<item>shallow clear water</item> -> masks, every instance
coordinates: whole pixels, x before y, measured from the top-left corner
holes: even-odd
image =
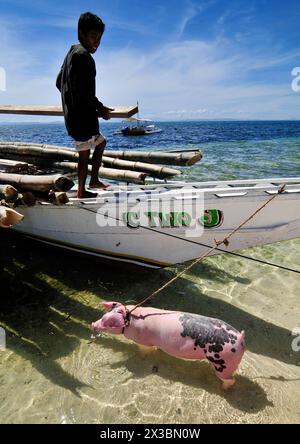
[[[1,253],[0,260],[1,291],[0,304],[0,324],[7,332],[7,349],[0,351],[0,423],[121,423],[300,422],[300,351],[292,350],[293,329],[300,326],[300,277],[296,274],[225,255],[208,259],[194,268],[168,288],[153,302],[155,306],[192,312],[220,318],[246,332],[247,351],[238,371],[236,387],[224,394],[208,363],[181,361],[157,351],[145,357],[140,354],[137,346],[121,337],[104,336],[91,344],[88,324],[100,317],[100,300],[138,301],[163,284],[182,266],[154,272],[131,270],[105,266],[89,258],[84,258],[61,252],[18,237],[13,232],[1,231],[0,236]],[[112,135],[118,124],[103,124],[102,130],[109,140],[108,148],[168,149],[200,147],[204,153],[203,162],[186,170],[185,178],[195,180],[291,176],[300,175],[300,122],[227,122],[173,123],[158,123],[165,130],[161,134],[138,138],[126,138]],[[72,146],[61,124],[31,125],[0,125],[0,140],[21,140]],[[248,250],[246,254],[300,270],[300,239]]]

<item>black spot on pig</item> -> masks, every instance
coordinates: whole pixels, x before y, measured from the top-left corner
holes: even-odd
[[[222,359],[215,359],[211,356],[207,358],[210,362],[212,362],[215,368],[215,370],[221,373],[222,373],[224,369],[226,369],[225,361]]]
[[[197,347],[203,348],[206,354],[206,348],[208,344],[208,352],[217,354],[223,351],[224,343],[233,343],[234,344],[237,339],[237,335],[239,332],[232,327],[215,319],[205,317],[200,315],[184,313],[178,318],[182,325],[183,329],[181,333],[181,337],[190,337],[194,342],[194,346]],[[219,363],[217,364],[221,366],[223,366]]]

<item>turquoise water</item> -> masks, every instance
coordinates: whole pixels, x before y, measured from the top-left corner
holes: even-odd
[[[190,362],[178,360],[158,351],[144,357],[135,345],[122,337],[104,336],[95,343],[89,343],[89,324],[101,316],[100,305],[101,300],[139,301],[166,282],[181,266],[153,272],[145,272],[105,266],[93,260],[54,250],[21,238],[8,231],[0,231],[0,274],[1,278],[0,323],[7,335],[7,350],[0,350],[0,423],[157,423],[284,422],[300,423],[300,351],[292,349],[293,329],[300,326],[300,275],[225,255],[208,259],[195,267],[169,287],[153,302],[154,306],[186,311],[222,318],[237,328],[245,330],[247,350],[237,373],[237,383],[230,393],[224,393],[209,366],[204,362]],[[118,124],[103,124],[102,131],[108,139],[108,149],[161,149],[202,148],[205,157],[199,164],[185,170],[185,179],[204,180],[300,176],[300,122],[190,122],[186,123],[158,122],[164,133],[140,138],[113,136]],[[72,146],[62,124],[23,125],[0,125],[0,140],[28,141]],[[247,250],[248,255],[300,270],[300,239]]]
[[[113,134],[123,125],[119,123],[102,123],[101,130],[108,140],[107,149],[175,150],[180,149],[202,149],[205,157],[202,162],[192,168],[185,169],[185,178],[196,180],[236,179],[271,177],[292,177],[300,174],[300,122],[296,121],[284,122],[159,122],[156,125],[162,128],[164,132],[145,137],[126,137]],[[63,124],[11,124],[9,125],[0,125],[0,140],[22,141],[67,146],[72,147],[72,139],[67,135]]]

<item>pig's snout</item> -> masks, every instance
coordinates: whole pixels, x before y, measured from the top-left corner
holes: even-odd
[[[91,323],[90,327],[92,331],[97,333],[101,331],[102,329],[102,325],[101,320],[99,320],[93,323]]]

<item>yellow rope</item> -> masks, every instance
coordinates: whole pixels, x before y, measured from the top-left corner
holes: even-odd
[[[260,207],[249,217],[243,222],[227,236],[221,241],[215,240],[215,246],[210,248],[205,254],[198,258],[189,265],[182,271],[178,273],[171,279],[165,283],[165,284],[155,291],[149,296],[135,306],[129,313],[130,314],[137,308],[142,305],[146,302],[151,299],[171,284],[198,263],[205,259],[208,256],[218,247],[223,244],[228,247],[229,243],[229,239],[247,223],[254,217],[273,200],[280,194],[284,192],[286,184],[284,184],[278,189],[278,193],[273,196],[266,202]]]

